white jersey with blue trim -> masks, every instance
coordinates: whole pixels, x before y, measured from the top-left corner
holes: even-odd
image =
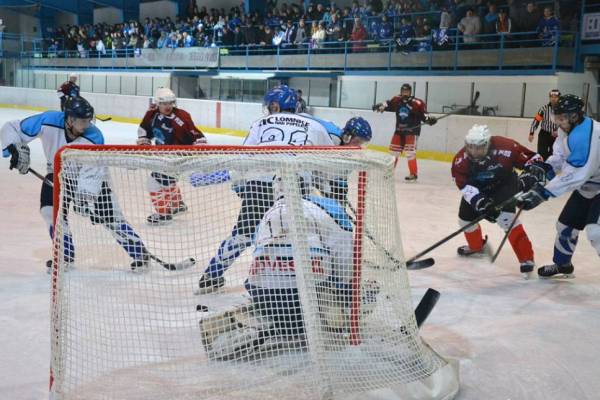
[[[334,145],[342,145],[342,138],[343,130],[334,123],[330,121],[318,118],[306,113],[301,113],[297,115],[299,115],[312,119],[320,123],[327,131]]]
[[[0,131],[0,138],[2,145],[3,153],[3,157],[10,157],[7,147],[12,144],[23,143],[28,143],[37,138],[40,138],[45,156],[47,161],[47,167],[48,173],[52,173],[54,157],[57,151],[62,147],[68,144],[104,144],[104,138],[101,131],[93,124],[88,127],[82,135],[72,140],[67,137],[65,130],[65,116],[64,112],[54,111],[48,111],[20,120],[15,120],[7,122]]]
[[[302,200],[303,209],[302,226],[298,228],[306,235],[313,272],[320,280],[341,284],[350,284],[352,273],[353,228],[347,213],[340,204],[333,200],[317,196],[310,196]],[[265,214],[258,227],[256,235],[256,246],[248,279],[248,283],[256,287],[274,289],[296,289],[295,266],[289,223],[288,208],[284,198],[277,201]]]
[[[313,118],[309,118],[303,115],[290,113],[275,113],[261,118],[254,122],[251,126],[249,133],[244,142],[244,145],[269,146],[333,146],[334,144],[325,127]]]
[[[587,117],[567,135],[561,128],[553,146],[553,154],[546,162],[552,166],[557,175],[544,188],[554,197],[577,190],[586,198],[590,198],[600,193],[600,123]]]

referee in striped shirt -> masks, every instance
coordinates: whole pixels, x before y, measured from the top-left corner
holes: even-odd
[[[553,107],[556,105],[561,94],[559,90],[554,89],[549,92],[549,103],[541,107],[535,116],[530,128],[529,139],[528,137],[529,142],[533,142],[536,129],[541,125],[541,127],[538,135],[537,152],[539,154],[546,160],[552,153],[552,149],[554,141],[558,133],[557,131],[558,127],[554,122],[554,116]]]

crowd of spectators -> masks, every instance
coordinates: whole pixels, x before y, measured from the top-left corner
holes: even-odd
[[[135,51],[146,48],[210,47],[215,46],[225,47],[254,46],[269,48],[279,47],[292,49],[307,48],[317,49],[338,47],[345,42],[354,51],[362,51],[369,45],[384,46],[392,45],[403,51],[425,50],[450,45],[456,35],[465,45],[494,41],[502,34],[505,40],[529,39],[528,45],[552,46],[559,37],[559,31],[577,30],[578,1],[546,1],[538,5],[535,1],[512,0],[391,0],[385,4],[380,0],[353,1],[348,7],[338,7],[334,4],[309,3],[305,8],[303,3],[280,3],[276,0],[268,0],[265,13],[256,12],[245,14],[242,5],[229,10],[194,6],[186,14],[175,18],[165,17],[145,18],[143,22],[131,21],[112,25],[104,23],[89,25],[60,27],[50,33],[47,42],[49,52],[76,51],[82,56],[93,55],[111,55],[123,49]],[[560,21],[556,16],[560,9]],[[517,32],[529,32],[527,36]],[[480,36],[488,34],[491,39]]]

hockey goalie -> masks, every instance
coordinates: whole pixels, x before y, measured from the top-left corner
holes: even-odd
[[[267,212],[261,221],[257,230],[255,251],[245,286],[250,298],[249,304],[202,320],[200,324],[203,342],[210,359],[225,360],[262,357],[268,354],[306,348],[307,342],[304,317],[299,294],[290,229],[290,213],[285,199],[282,195]],[[349,336],[352,269],[353,226],[347,212],[337,200],[310,194],[302,199],[303,215],[300,226],[306,238],[311,267],[305,279],[314,285],[318,312],[317,325],[321,335],[326,335],[328,346],[345,345]],[[363,285],[361,297],[362,301],[361,312],[366,314],[377,299],[378,287],[375,281],[365,281]]]

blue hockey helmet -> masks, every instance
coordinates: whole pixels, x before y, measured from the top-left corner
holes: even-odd
[[[293,89],[286,85],[280,85],[273,88],[268,91],[264,98],[264,103],[271,113],[270,105],[274,103],[279,105],[279,111],[284,111],[295,112],[298,101],[298,96],[297,91]]]
[[[73,97],[68,99],[65,105],[65,117],[70,117],[76,119],[94,119],[94,109],[87,100],[82,97]]]
[[[354,117],[349,119],[343,129],[342,138],[342,144],[349,144],[354,137],[361,139],[363,143],[369,142],[372,138],[372,132],[370,124],[364,118],[360,117]]]

